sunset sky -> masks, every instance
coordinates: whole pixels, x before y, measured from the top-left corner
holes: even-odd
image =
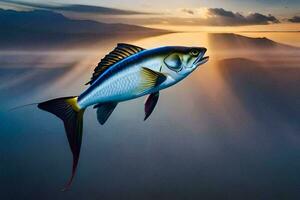
[[[150,4],[148,0],[132,1],[134,0],[117,0],[113,1],[107,0],[98,1],[94,0],[75,0],[57,1],[30,0],[19,1],[3,0],[0,4],[1,7],[7,9],[27,10],[34,9],[44,9],[51,10],[62,13],[67,16],[79,19],[90,19],[110,23],[122,23],[133,24],[151,27],[185,31],[183,30],[192,31],[300,31],[300,0],[259,0],[251,1],[229,0],[188,0],[184,1],[180,0],[165,1],[157,0],[152,0]]]

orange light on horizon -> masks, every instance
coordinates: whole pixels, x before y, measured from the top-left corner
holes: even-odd
[[[300,24],[294,23],[282,23],[278,24],[262,25],[240,26],[200,26],[202,25],[196,26],[190,26],[180,25],[182,26],[176,25],[163,24],[149,25],[145,25],[145,27],[163,29],[172,31],[185,32],[236,32],[259,31],[263,32],[267,31],[270,32],[274,31],[272,32],[299,31],[300,33]]]

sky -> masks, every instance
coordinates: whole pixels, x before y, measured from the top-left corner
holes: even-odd
[[[147,11],[156,11],[160,12],[177,9],[183,8],[187,8],[189,9],[205,7],[220,8],[235,10],[241,12],[271,12],[274,14],[284,15],[295,14],[300,13],[300,1],[296,0],[255,0],[251,1],[239,0],[184,0],[186,1],[178,0],[166,1],[156,0],[152,0],[150,4],[148,0],[141,0],[137,1],[133,0],[100,0],[102,1],[94,0],[69,0],[61,1],[55,0],[51,1],[37,0],[24,0],[24,2],[43,3],[55,3],[76,4],[96,5],[99,6],[111,7],[123,9],[138,10]]]
[[[156,0],[152,0],[150,4],[148,0],[141,0],[137,1],[133,0],[113,0],[115,1],[107,0],[100,0],[102,1],[94,0],[69,0],[61,1],[55,0],[51,1],[37,0],[24,0],[24,2],[47,3],[61,3],[63,2],[67,4],[82,4],[104,6],[109,7],[113,7],[123,9],[130,9],[159,11],[164,10],[182,8],[212,7],[221,7],[226,9],[230,9],[237,10],[245,12],[253,11],[266,12],[270,11],[282,14],[293,12],[299,12],[300,4],[299,0],[256,0],[252,1],[238,0],[186,0],[184,1],[180,0],[164,1]]]
[[[25,0],[21,1],[7,0],[2,0],[0,3],[1,8],[24,9],[44,9],[51,10],[62,13],[69,17],[79,19],[90,19],[110,23],[125,23],[157,28],[162,28],[180,30],[193,30],[197,31],[208,30],[237,30],[244,31],[248,30],[252,31],[257,30],[264,31],[268,30],[275,31],[296,31],[300,30],[300,1],[294,0],[258,0],[252,1],[230,0],[174,0],[170,1],[152,0],[150,4],[148,0],[132,1],[134,0],[116,0],[112,1],[106,0],[99,1],[93,0],[72,0],[61,1]]]

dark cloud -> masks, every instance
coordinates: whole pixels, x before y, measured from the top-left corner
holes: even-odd
[[[292,18],[288,19],[289,22],[296,23],[300,23],[300,16],[295,16]]]
[[[240,13],[236,12],[228,11],[222,8],[211,8],[208,9],[206,18],[199,17],[191,17],[187,18],[177,17],[158,17],[140,18],[130,19],[131,21],[127,21],[127,23],[144,24],[155,24],[176,25],[199,26],[236,26],[257,25],[265,25],[279,23],[281,22],[275,17],[271,15],[265,15],[258,13],[252,13],[248,15],[244,15]],[[188,13],[189,10],[181,10]],[[195,16],[195,14],[193,11],[194,15]]]
[[[223,26],[232,25],[257,25],[268,24],[279,23],[279,20],[275,17],[269,14],[270,15],[265,15],[258,13],[252,13],[248,15],[243,15],[237,12],[235,13],[231,11],[228,11],[222,8],[211,8],[209,9],[208,10],[208,17],[209,15],[208,21],[215,20],[215,25],[225,25]]]
[[[279,23],[279,20],[275,17],[269,14],[270,15],[265,15],[258,13],[253,13],[255,14],[251,14],[247,16],[246,17],[247,21],[250,23],[258,24]]]
[[[136,11],[126,10],[96,6],[88,5],[74,4],[70,4],[52,5],[35,3],[18,1],[4,0],[2,0],[2,2],[9,3],[19,6],[24,6],[34,8],[51,10],[56,11],[64,11],[80,13],[96,14],[109,15],[140,15],[150,14],[152,13],[140,12]]]
[[[146,14],[150,14],[148,13],[134,11],[117,9],[104,7],[96,6],[85,5],[81,5],[77,4],[79,5],[70,5],[56,6],[50,7],[52,6],[46,6],[43,8],[50,9],[60,11],[67,11],[83,13],[101,14],[112,15],[127,15]]]
[[[184,8],[185,9],[180,10],[183,12],[189,14],[194,15],[194,11],[193,10]]]
[[[236,17],[241,16],[239,13],[236,13],[236,14],[231,11],[224,10],[223,8],[209,8],[208,10],[208,14],[214,16],[232,17]]]
[[[193,17],[157,17],[121,19],[121,18],[117,19],[126,23],[131,23],[145,25],[161,24],[168,25],[175,25],[198,26],[235,26],[258,25],[265,25],[279,23],[281,22],[278,19],[272,15],[265,15],[258,13],[253,13],[246,15],[244,15],[238,12],[234,12],[226,10],[222,8],[209,8],[206,14],[206,18],[196,17],[194,10],[190,9],[183,9],[180,11],[193,15]],[[112,19],[116,21],[116,18]]]
[[[252,13],[247,15],[223,9],[224,8],[210,8],[207,10],[206,17],[197,17],[196,13],[194,9],[186,9],[188,8],[181,9],[181,11],[191,16],[189,17],[174,16],[158,13],[151,13],[141,12],[96,6],[87,5],[63,4],[55,5],[16,1],[12,0],[2,0],[2,2],[10,3],[17,6],[29,7],[35,9],[41,9],[60,12],[69,17],[79,19],[86,18],[99,21],[103,21],[109,23],[124,23],[140,25],[151,25],[155,24],[174,25],[201,26],[235,26],[258,25],[265,25],[277,23],[281,23],[278,19],[272,15],[266,15],[259,13]],[[130,17],[125,17],[121,15],[146,15],[148,16]],[[299,21],[299,17],[294,17],[288,21],[295,22]],[[113,17],[110,15],[116,15]]]

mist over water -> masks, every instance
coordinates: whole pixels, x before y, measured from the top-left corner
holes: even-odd
[[[146,48],[169,45],[203,46],[208,48],[209,62],[198,69],[182,82],[168,89],[161,91],[160,99],[155,110],[147,121],[143,122],[143,109],[144,98],[120,103],[106,124],[102,126],[98,124],[95,111],[91,108],[87,110],[84,117],[83,140],[79,167],[71,191],[63,193],[60,190],[71,173],[71,155],[62,122],[53,115],[42,111],[33,106],[11,112],[6,110],[19,105],[47,100],[51,98],[80,94],[85,88],[94,68],[102,57],[119,42],[117,38],[110,44],[89,50],[38,52],[4,52],[0,54],[0,102],[0,199],[187,199],[299,199],[300,139],[300,94],[299,89],[300,81],[299,50],[271,43],[264,40],[257,43],[234,36],[226,35],[215,36],[205,33],[175,33],[132,41],[133,44]],[[261,42],[271,45],[266,49],[258,49]]]

